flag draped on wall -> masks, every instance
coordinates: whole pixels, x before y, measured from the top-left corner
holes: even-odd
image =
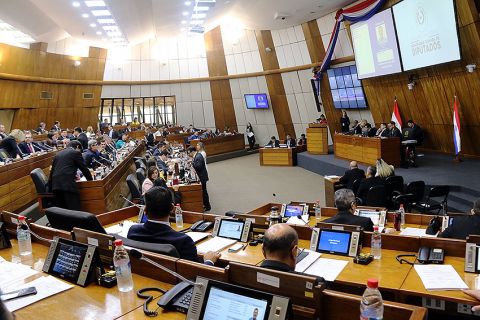
[[[398,104],[396,98],[394,101],[394,106],[392,114],[391,121],[393,121],[396,123],[396,127],[402,130],[403,125],[400,114]]]
[[[455,96],[454,102],[453,119],[453,139],[454,143],[455,155],[458,155],[461,151],[461,145],[460,128],[461,130],[460,123],[458,109],[457,97]]]

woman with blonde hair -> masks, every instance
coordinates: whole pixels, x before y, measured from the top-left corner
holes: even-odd
[[[93,136],[95,136],[95,133],[92,126],[88,126],[86,130],[86,135],[88,139],[89,137],[89,139]]]
[[[9,158],[16,159],[14,158],[19,158],[24,155],[23,154],[19,148],[17,143],[23,142],[25,139],[25,134],[22,130],[18,129],[13,129],[8,136],[4,139],[0,141],[0,149],[4,149],[6,153],[7,153]]]
[[[384,179],[388,177],[393,176],[395,175],[394,168],[392,165],[387,164],[384,160],[380,158],[380,159],[377,160],[376,164],[377,174],[376,172],[376,177],[380,177]]]

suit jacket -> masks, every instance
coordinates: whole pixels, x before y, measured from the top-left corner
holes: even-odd
[[[159,158],[157,161],[157,167],[160,169],[158,170],[168,171],[169,167],[167,165],[163,160]]]
[[[386,127],[384,130],[379,132],[378,135],[380,137],[388,137],[390,133],[390,132]]]
[[[303,145],[301,146],[306,145],[307,145],[307,141],[306,137],[305,139],[300,138],[298,141],[298,145]]]
[[[205,163],[205,160],[201,153],[197,152],[194,157],[193,162],[193,167],[195,170],[199,179],[202,183],[205,182],[209,180],[208,173]]]
[[[5,133],[0,133],[0,140],[3,139],[7,138],[8,135]]]
[[[90,168],[94,169],[100,166],[101,165],[97,162],[102,162],[98,152],[93,152],[92,150],[88,149],[87,150],[87,151],[83,153],[83,157],[85,161],[86,166]],[[93,160],[95,159],[96,161]]]
[[[14,137],[10,136],[8,136],[4,139],[0,140],[0,148],[3,148],[10,158],[16,158],[18,154],[19,155],[21,156],[23,155],[21,150],[20,150],[18,145]]]
[[[275,142],[273,146],[271,139],[267,145],[268,146],[270,146],[278,148],[279,146],[279,140],[275,140]]]
[[[77,172],[79,168],[87,180],[92,180],[92,176],[85,163],[81,153],[78,151],[71,148],[66,148],[59,152],[58,152],[53,161],[50,176],[50,186],[52,187],[52,191],[59,191],[78,192],[78,191],[75,179]]]
[[[52,125],[51,131],[61,131],[61,128],[59,126],[55,125],[53,127]]]
[[[474,215],[462,216],[454,217],[451,225],[438,235],[438,237],[447,238],[451,238],[465,240],[468,235],[475,234],[477,235],[480,234],[480,215],[476,214]]]
[[[353,168],[355,169],[347,170],[345,173],[339,180],[339,183],[344,185],[349,189],[353,189],[353,184],[357,179],[361,179],[365,178],[365,174],[364,170],[357,168]]]
[[[296,147],[296,143],[295,139],[291,138],[289,139],[290,143],[289,147],[293,148]],[[288,140],[286,140],[285,143],[286,144],[288,145]]]
[[[87,150],[88,148],[88,138],[85,133],[81,132],[76,138],[76,140],[77,140],[82,144],[83,150]]]
[[[410,133],[408,137],[408,139],[415,140],[417,140],[417,145],[422,145],[423,143],[423,131],[418,125],[414,124],[414,126],[410,129]]]
[[[198,262],[197,250],[193,241],[189,236],[184,233],[178,232],[174,230],[169,226],[165,224],[154,222],[149,220],[143,224],[134,225],[128,230],[127,238],[132,240],[150,243],[171,244],[176,248],[180,256],[180,258]]]
[[[341,117],[340,120],[341,128],[342,132],[347,132],[349,131],[350,121],[348,116],[346,117]]]
[[[383,178],[379,177],[371,177],[362,180],[357,191],[357,197],[361,199],[362,199],[362,204],[366,203],[367,196],[369,191],[371,187],[379,185],[384,185],[385,183]]]
[[[377,130],[376,128],[370,128],[367,133],[367,136],[370,137],[375,137]]]
[[[367,217],[362,217],[354,215],[348,211],[339,211],[336,215],[323,221],[323,222],[327,223],[342,224],[352,225],[356,225],[360,226],[364,228],[364,231],[373,231],[373,223],[371,219]]]
[[[400,130],[396,127],[394,127],[391,131],[390,129],[389,136],[392,137],[399,137],[401,140],[403,137],[403,136]]]
[[[114,131],[116,130],[110,130],[112,131],[108,132],[108,136],[114,140],[115,140],[119,139],[119,135],[118,132]]]
[[[32,153],[26,142],[25,141],[18,144],[18,146],[23,153],[26,154],[30,154]],[[36,142],[32,142],[31,145],[35,152],[38,152],[46,150],[47,149],[41,146],[37,143]]]

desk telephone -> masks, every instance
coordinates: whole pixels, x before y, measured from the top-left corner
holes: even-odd
[[[444,260],[444,250],[440,248],[421,247],[419,250],[417,260],[422,264],[443,264]]]
[[[181,312],[186,314],[188,311],[190,303],[193,293],[194,286],[185,281],[178,284],[164,294],[157,302],[158,306],[166,310],[175,311]]]
[[[191,231],[196,232],[205,232],[213,228],[214,224],[215,223],[207,221],[201,220],[196,222],[190,227],[190,229]]]

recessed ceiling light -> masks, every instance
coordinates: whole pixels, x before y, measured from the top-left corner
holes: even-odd
[[[85,5],[88,7],[104,7],[106,6],[104,1],[85,1]]]
[[[195,13],[197,14],[192,14],[191,18],[194,19],[203,19],[207,16],[206,15],[205,13]]]
[[[89,16],[89,15],[85,13],[83,14],[82,15],[83,18],[88,18]]]
[[[209,9],[209,7],[207,6],[195,6],[193,9],[194,12],[201,11],[208,11]]]
[[[97,31],[96,34],[98,35],[102,35],[102,32],[101,31]]]
[[[117,26],[103,26],[103,29],[106,30],[112,31],[116,31],[120,28]]]
[[[93,10],[92,13],[95,16],[110,16],[111,14],[109,10]]]
[[[192,20],[191,19],[190,24],[195,25],[199,25],[204,23],[204,21],[202,20]]]
[[[189,6],[193,3],[190,1],[186,1],[183,3],[187,6]]]
[[[75,1],[73,3],[72,1],[72,6],[76,7],[80,7],[80,2],[76,1]]]
[[[182,13],[183,16],[188,16],[189,14],[189,12],[185,11],[183,12]]]
[[[96,24],[94,23],[90,23],[90,27],[94,28],[95,26],[96,28]]]
[[[115,22],[115,20],[110,18],[106,18],[108,19],[98,19],[97,21],[101,24],[114,24]]]
[[[183,21],[182,19],[181,24],[186,24],[188,22],[184,20]]]

